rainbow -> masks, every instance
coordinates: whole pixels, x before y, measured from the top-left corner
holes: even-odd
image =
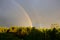
[[[26,24],[30,24],[28,25],[32,27],[32,22],[28,14],[22,6],[18,3],[13,0],[14,4],[21,10],[23,10],[23,12],[27,19],[28,20],[25,20],[29,22]]]

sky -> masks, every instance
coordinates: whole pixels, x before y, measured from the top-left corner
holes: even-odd
[[[59,23],[60,25],[60,0],[0,0],[0,17],[1,15],[0,20],[1,20],[0,23],[2,25],[6,25],[4,26],[8,25],[7,26],[12,25],[16,25],[23,26],[21,25],[28,26],[26,25],[30,26],[28,25],[35,26],[48,26],[53,23]]]

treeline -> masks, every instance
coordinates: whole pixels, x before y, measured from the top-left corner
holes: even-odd
[[[1,32],[0,35],[0,40],[60,40],[60,28],[56,29],[57,28],[49,29],[36,29],[35,27],[29,28],[31,27],[23,27],[17,28],[13,27],[10,29],[4,30],[4,32]]]

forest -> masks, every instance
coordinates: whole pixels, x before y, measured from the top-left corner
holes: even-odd
[[[0,40],[60,40],[60,28],[57,28],[45,29],[38,28],[38,29],[34,27],[18,27],[20,28],[15,27],[11,27],[9,28],[0,28]]]

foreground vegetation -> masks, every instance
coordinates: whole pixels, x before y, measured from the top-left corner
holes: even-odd
[[[57,28],[49,29],[37,29],[34,27],[30,28],[32,27],[21,27],[19,28],[13,27],[9,28],[0,28],[0,40],[60,40],[60,28],[56,29]]]

